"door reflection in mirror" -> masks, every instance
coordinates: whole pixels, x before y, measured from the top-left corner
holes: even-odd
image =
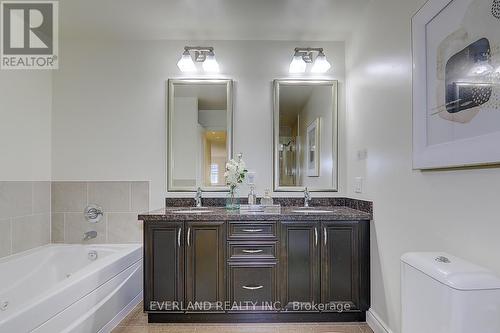
[[[170,132],[169,155],[169,190],[185,190],[192,191],[199,187],[209,190],[225,190],[224,174],[225,166],[231,155],[231,136],[232,116],[230,80],[169,80],[169,115],[168,119]]]
[[[337,186],[337,81],[275,80],[275,108],[274,112],[275,128],[275,168],[274,172],[275,190],[280,191],[302,191],[306,186],[313,191],[335,191]]]

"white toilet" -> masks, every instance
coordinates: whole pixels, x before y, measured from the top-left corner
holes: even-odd
[[[490,271],[486,269],[445,253],[432,252],[406,253],[401,257],[402,299],[402,333],[500,333],[500,279]]]

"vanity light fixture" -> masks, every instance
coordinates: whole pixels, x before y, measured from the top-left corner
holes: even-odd
[[[214,48],[212,47],[189,46],[185,46],[184,51],[177,65],[182,72],[192,72],[196,71],[195,62],[200,62],[204,64],[202,66],[205,72],[216,73],[219,71],[219,66],[215,58]],[[194,57],[194,61],[193,61],[192,53],[193,51]]]
[[[305,72],[306,68],[306,62],[303,60],[301,55],[297,52],[295,52],[295,53],[289,67],[289,73],[301,73]]]
[[[190,51],[185,50],[182,55],[181,59],[178,61],[177,65],[179,69],[183,72],[192,72],[196,71],[196,67],[193,61],[189,52]]]
[[[215,55],[213,51],[210,51],[206,56],[206,58],[202,65],[203,68],[205,72],[214,73],[218,73],[219,71],[219,66],[215,58]]]
[[[313,66],[311,70],[312,73],[323,73],[327,72],[331,65],[327,60],[325,54],[321,51],[320,51],[314,62]]]
[[[306,64],[315,62],[314,63],[311,69],[311,73],[325,73],[330,69],[331,65],[327,60],[323,48],[294,48],[294,55],[289,67],[289,73],[304,73],[306,69]],[[314,52],[318,52],[318,54],[314,60]]]

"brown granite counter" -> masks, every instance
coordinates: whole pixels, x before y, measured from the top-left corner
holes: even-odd
[[[305,209],[302,207],[285,206],[287,207],[281,207],[281,213],[266,213],[260,212],[242,213],[238,210],[227,210],[222,207],[205,207],[201,208],[185,207],[170,207],[138,215],[138,219],[147,222],[170,221],[272,221],[276,220],[285,221],[332,221],[336,220],[341,221],[349,221],[372,220],[372,214],[370,213],[343,206],[330,206],[310,207],[309,210],[325,210],[329,211],[328,213],[310,212],[305,213],[301,212],[293,212],[297,210]],[[179,211],[186,210],[196,210],[196,209],[209,212],[178,213]]]

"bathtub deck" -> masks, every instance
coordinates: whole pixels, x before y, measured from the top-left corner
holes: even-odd
[[[149,324],[146,316],[142,311],[143,306],[141,302],[113,331],[113,333],[215,333],[374,333],[365,323],[350,323],[332,324],[320,323],[298,324],[236,324]]]

